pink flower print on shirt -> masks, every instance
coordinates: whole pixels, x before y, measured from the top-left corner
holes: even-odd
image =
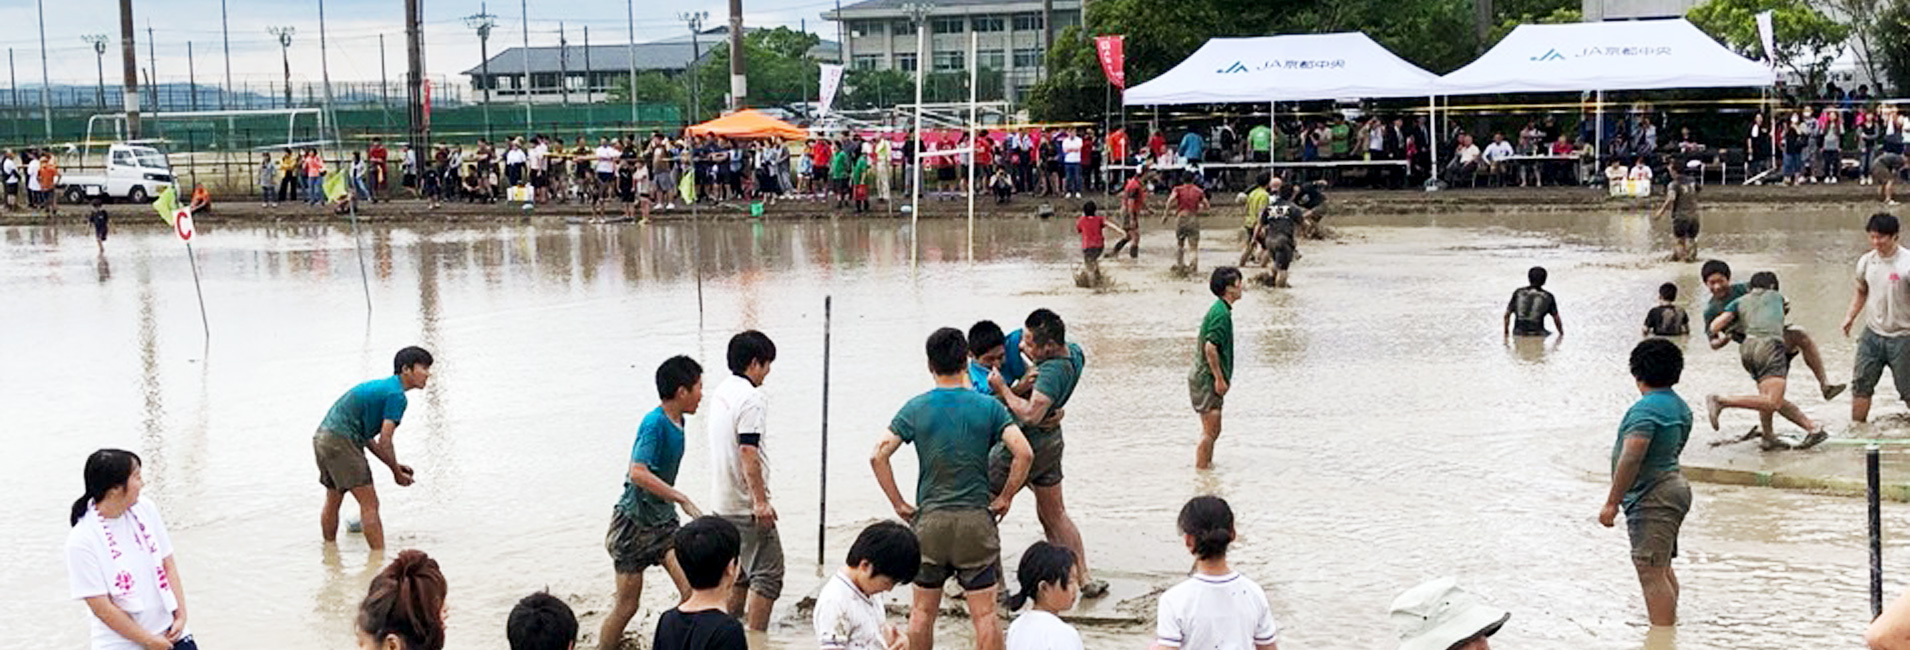
[[[1888,279],[1892,282],[1896,282],[1900,281],[1900,277],[1898,273],[1894,272],[1889,275]]]
[[[135,584],[134,578],[129,572],[122,570],[117,575],[115,579],[115,585],[122,597],[130,596]]]

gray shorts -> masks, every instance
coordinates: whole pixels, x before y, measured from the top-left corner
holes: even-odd
[[[735,525],[741,535],[741,548],[738,560],[740,570],[736,585],[740,587],[747,587],[750,592],[771,601],[778,599],[782,592],[785,570],[785,558],[777,527],[767,527],[757,526],[754,515],[724,515],[723,518]]]
[[[925,588],[940,589],[948,579],[954,578],[964,590],[983,590],[999,585],[998,567],[1000,546],[998,532],[993,514],[987,510],[941,509],[916,514],[912,527],[919,539],[921,563],[914,585]]]
[[[1790,367],[1790,357],[1787,346],[1781,338],[1773,337],[1748,337],[1740,346],[1741,363],[1756,381],[1761,381],[1766,378],[1787,378]]]
[[[1692,494],[1688,483],[1681,473],[1673,473],[1663,477],[1626,510],[1626,522],[1634,563],[1642,566],[1667,567],[1678,554],[1678,537],[1681,526],[1692,505]]]
[[[328,491],[347,492],[356,488],[373,484],[373,475],[364,449],[346,436],[320,429],[313,436],[313,444],[319,475],[319,481]]]
[[[653,525],[645,525],[621,510],[613,509],[613,517],[605,537],[605,548],[612,558],[616,573],[630,575],[643,573],[648,567],[661,565],[673,547],[674,542],[673,535],[680,525],[674,521]]]
[[[1873,396],[1884,368],[1889,367],[1900,398],[1910,400],[1910,337],[1881,337],[1866,326],[1859,338],[1855,356],[1852,385],[1853,397],[1868,398]]]
[[[1188,382],[1192,406],[1197,413],[1204,413],[1221,410],[1224,406],[1224,396],[1216,393],[1213,379],[1199,374],[1190,374]]]

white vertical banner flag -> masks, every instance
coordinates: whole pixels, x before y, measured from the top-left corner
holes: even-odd
[[[838,90],[844,70],[843,66],[830,64],[820,64],[820,78],[819,113],[826,116],[831,110],[834,98]]]
[[[1775,12],[1768,10],[1755,15],[1756,24],[1765,53],[1771,66],[1775,68],[1777,64],[1776,57],[1773,17]]]

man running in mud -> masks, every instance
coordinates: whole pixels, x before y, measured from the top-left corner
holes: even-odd
[[[1281,288],[1289,288],[1288,271],[1291,263],[1297,257],[1296,236],[1304,217],[1304,210],[1280,193],[1281,180],[1274,178],[1269,182],[1273,200],[1263,212],[1238,266],[1245,268],[1255,262],[1266,271],[1255,279],[1264,284]]]
[[[1139,174],[1126,182],[1122,191],[1121,208],[1121,227],[1124,231],[1123,238],[1115,244],[1109,256],[1118,256],[1122,249],[1131,245],[1129,252],[1131,259],[1138,259],[1138,244],[1141,216],[1145,213],[1147,188],[1155,174],[1150,167],[1143,165]]]
[[[1668,210],[1671,215],[1674,245],[1671,261],[1684,262],[1696,261],[1697,249],[1696,240],[1700,230],[1697,200],[1699,186],[1689,174],[1681,172],[1677,165],[1670,165],[1666,199],[1653,213],[1654,218],[1662,217]],[[1701,169],[1702,163],[1694,160],[1689,162],[1697,169]]]
[[[1708,260],[1701,267],[1701,278],[1711,295],[1705,306],[1702,322],[1708,325],[1724,313],[1728,304],[1748,293],[1750,288],[1745,284],[1731,282],[1732,272],[1728,264],[1720,260]],[[1807,332],[1793,325],[1787,325],[1782,333],[1787,354],[1794,356],[1801,355],[1819,384],[1821,393],[1826,401],[1833,399],[1845,390],[1846,385],[1830,383],[1817,345]],[[1741,341],[1745,336],[1740,322],[1724,330],[1733,340]]]
[[[1177,217],[1176,227],[1177,255],[1174,270],[1191,274],[1198,268],[1199,230],[1199,215],[1208,206],[1209,200],[1206,192],[1197,182],[1198,176],[1188,175],[1171,192],[1170,201],[1173,212]],[[1168,215],[1163,213],[1162,224],[1166,222]]]
[[[1015,393],[998,369],[990,373],[989,384],[992,391],[1001,398],[1022,428],[1033,451],[1033,462],[1027,476],[1027,483],[1035,494],[1038,518],[1050,543],[1069,548],[1077,557],[1076,574],[1083,597],[1094,598],[1107,594],[1107,582],[1090,579],[1084,545],[1078,529],[1067,512],[1062,488],[1064,439],[1061,425],[1050,418],[1053,413],[1065,407],[1077,386],[1085,363],[1084,356],[1066,341],[1066,326],[1059,315],[1047,309],[1036,309],[1026,320],[1020,351],[1036,364],[1033,373],[1036,378],[1027,396]],[[990,471],[991,491],[999,494],[1008,481],[1012,459],[1007,448],[997,445],[991,456]]]

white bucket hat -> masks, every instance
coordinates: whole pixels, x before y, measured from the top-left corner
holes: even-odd
[[[1511,617],[1509,612],[1482,603],[1470,593],[1459,588],[1455,579],[1448,577],[1424,583],[1406,591],[1393,602],[1389,616],[1400,636],[1400,650],[1448,650],[1459,643],[1476,636],[1493,634]]]

